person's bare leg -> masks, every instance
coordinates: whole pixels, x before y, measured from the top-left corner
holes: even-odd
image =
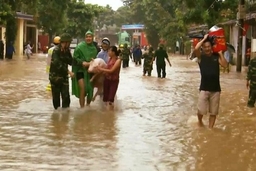
[[[209,128],[213,128],[216,120],[216,115],[210,115],[209,118]]]
[[[226,71],[226,67],[222,67],[223,71],[224,74]]]
[[[94,74],[92,78],[91,77],[90,82],[93,82],[94,80],[100,73],[95,73],[97,74]]]
[[[227,73],[231,72],[230,71],[230,67],[228,62],[227,67]]]
[[[83,108],[85,104],[85,90],[84,83],[84,79],[80,79],[78,82],[80,91],[79,101],[81,109],[82,108]]]
[[[205,126],[204,125],[202,119],[203,119],[203,115],[202,115],[198,113],[197,115],[198,117],[198,125],[201,127]]]
[[[114,110],[114,103],[110,102],[109,101],[108,107],[109,105],[109,110]]]

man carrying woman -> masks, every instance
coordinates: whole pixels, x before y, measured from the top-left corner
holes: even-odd
[[[72,80],[72,94],[79,98],[80,107],[83,108],[85,105],[85,98],[87,95],[87,105],[89,105],[90,104],[93,97],[93,86],[91,82],[90,83],[91,76],[92,75],[88,73],[88,68],[92,59],[96,58],[97,53],[97,49],[93,43],[93,34],[91,31],[87,31],[85,35],[85,41],[79,43],[74,52],[73,58],[80,60],[86,63],[85,67],[83,67],[76,65],[72,65],[72,71],[75,75],[75,76]]]

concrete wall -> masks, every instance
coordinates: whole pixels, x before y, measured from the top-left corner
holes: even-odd
[[[6,51],[6,41],[5,36],[6,28],[4,27],[0,27],[1,31],[1,36],[0,37],[2,38],[4,45],[4,55]],[[5,54],[4,57],[5,59]]]
[[[17,56],[23,55],[23,50],[24,34],[24,19],[17,19],[17,34],[16,39],[14,45],[15,51]]]
[[[234,63],[236,63],[237,54],[238,44],[238,31],[239,27],[235,25],[231,25],[230,28],[230,34],[229,43],[233,45],[236,51],[233,55]],[[246,36],[243,36],[243,40],[242,55],[242,63],[244,66],[245,57],[246,49],[245,51],[246,45]]]

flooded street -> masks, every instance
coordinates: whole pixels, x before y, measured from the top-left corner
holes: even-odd
[[[167,67],[167,79],[156,79],[156,70],[154,65],[153,77],[142,77],[142,67],[136,67],[130,61],[130,68],[121,70],[121,78],[117,95],[117,109],[113,112],[106,112],[101,108],[102,102],[98,99],[83,111],[79,110],[79,101],[72,95],[70,112],[61,115],[53,114],[53,110],[50,93],[45,90],[49,78],[45,72],[45,58],[41,56],[30,61],[18,59],[11,61],[0,61],[0,170],[17,171],[129,171],[256,171],[256,109],[250,109],[246,107],[248,92],[245,86],[245,73],[238,73],[222,74],[221,79],[222,92],[220,112],[215,129],[198,128],[196,124],[197,120],[196,115],[198,88],[200,80],[199,70],[197,64],[187,60],[171,59],[173,67]],[[204,122],[208,124],[207,117]]]

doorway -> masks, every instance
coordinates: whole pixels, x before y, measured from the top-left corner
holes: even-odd
[[[36,51],[38,47],[37,48],[36,35],[36,27],[33,27],[27,26],[26,33],[26,38],[27,42],[26,43],[27,45],[28,41],[30,41],[32,46],[33,46],[32,52],[35,53],[36,53]]]

